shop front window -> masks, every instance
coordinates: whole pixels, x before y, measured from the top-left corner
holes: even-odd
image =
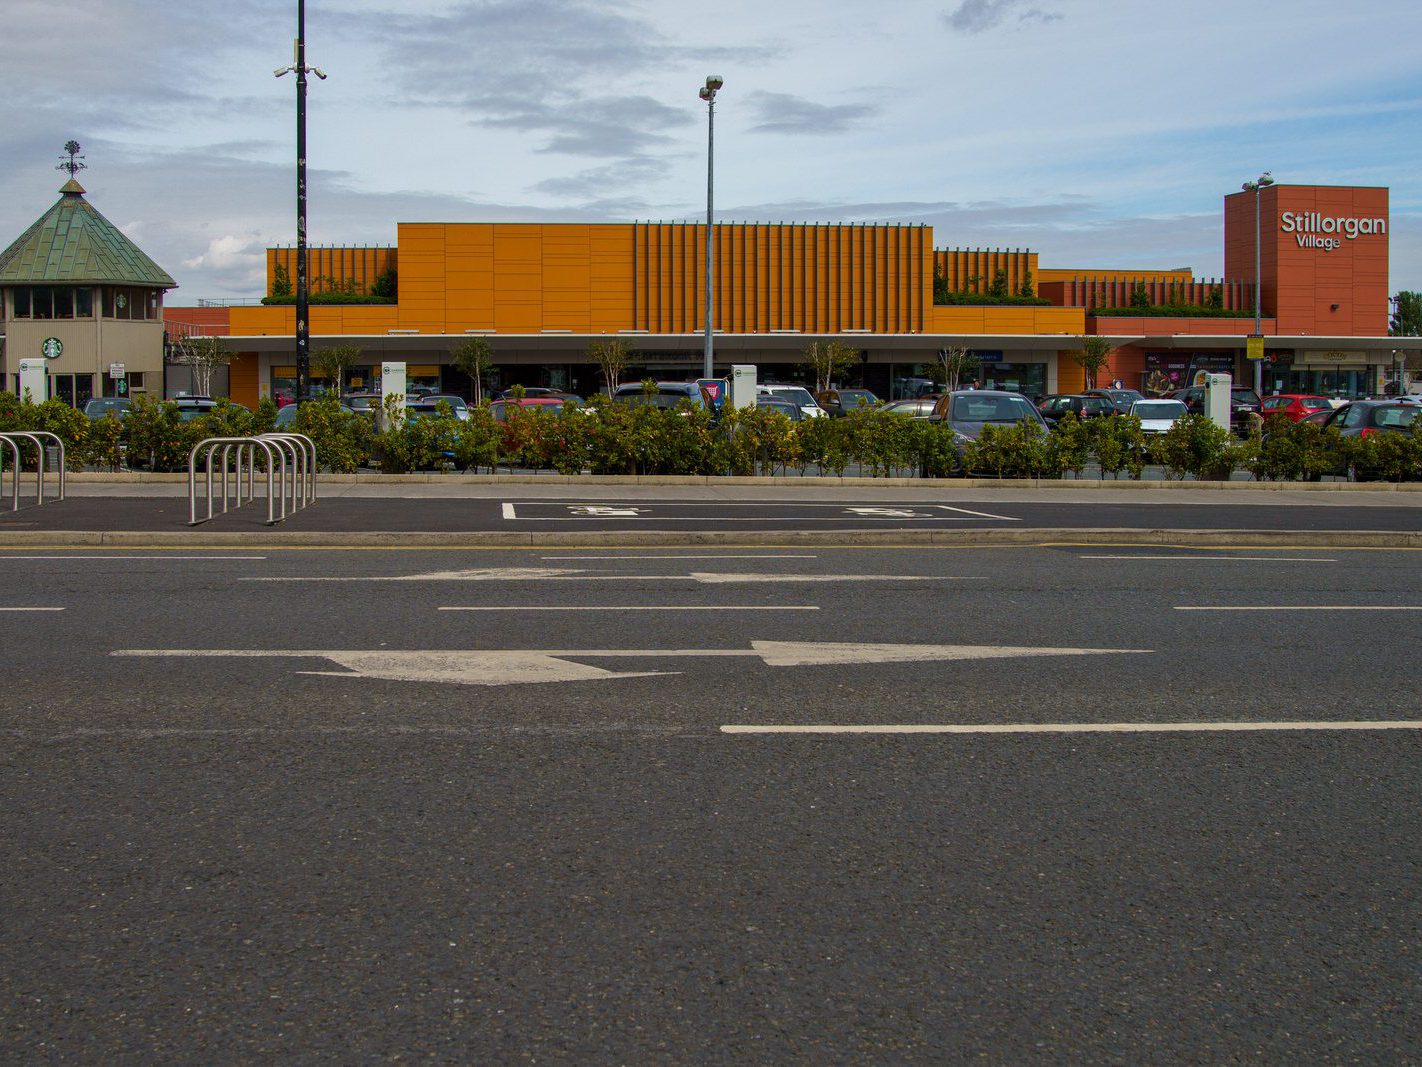
[[[14,289],[12,299],[13,317],[17,319],[37,319],[41,320],[87,318],[93,316],[93,290],[85,287],[47,286],[21,286]]]
[[[93,396],[93,376],[89,374],[54,374],[50,380],[50,397],[62,400],[72,407],[81,409]]]
[[[1035,399],[1047,394],[1047,368],[1045,363],[984,363],[981,368],[979,380],[982,388],[1021,393],[1030,399]]]

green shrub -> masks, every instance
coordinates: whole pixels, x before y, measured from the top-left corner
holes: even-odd
[[[292,426],[292,431],[310,437],[316,449],[318,465],[334,473],[354,473],[371,453],[375,436],[374,424],[368,416],[342,409],[334,393],[327,394],[301,404]],[[264,413],[260,410],[249,419],[254,426],[263,419]]]
[[[1086,429],[1088,440],[1100,466],[1103,478],[1107,473],[1118,478],[1122,472],[1129,472],[1132,478],[1137,479],[1141,477],[1146,459],[1147,446],[1138,417],[1117,415],[1088,420]]]
[[[996,477],[1039,478],[1048,472],[1051,462],[1045,436],[1038,422],[1025,419],[1010,427],[990,424],[984,426],[977,440],[969,442],[964,446],[964,465],[969,473],[992,472]]]
[[[1202,480],[1226,480],[1231,472],[1234,458],[1230,445],[1230,433],[1202,415],[1188,414],[1177,421],[1160,439],[1155,454],[1173,476],[1179,479],[1187,474]]]
[[[1088,425],[1071,412],[1067,412],[1052,428],[1047,439],[1049,466],[1059,472],[1071,471],[1079,478],[1092,454],[1092,434]]]

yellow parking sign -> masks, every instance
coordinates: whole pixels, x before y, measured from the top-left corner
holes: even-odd
[[[1247,358],[1251,360],[1261,360],[1265,358],[1264,345],[1264,339],[1262,335],[1250,335],[1247,339]]]

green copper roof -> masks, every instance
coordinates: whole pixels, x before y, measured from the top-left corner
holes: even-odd
[[[0,285],[37,283],[80,284],[84,283],[119,284],[174,288],[178,284],[150,258],[84,199],[84,188],[71,178],[61,189],[61,199],[0,255]]]

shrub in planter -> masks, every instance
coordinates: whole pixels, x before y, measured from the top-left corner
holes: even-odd
[[[293,426],[293,431],[310,437],[316,448],[319,465],[335,473],[354,473],[370,453],[374,444],[375,430],[371,420],[364,415],[342,409],[334,393],[301,404]],[[263,415],[260,411],[250,418],[255,430]]]
[[[1092,453],[1092,436],[1088,426],[1073,413],[1067,411],[1050,431],[1047,440],[1049,465],[1059,472],[1070,471],[1080,477]]]
[[[851,434],[839,424],[850,422],[848,418],[813,418],[800,423],[799,435],[805,469],[812,465],[824,474],[842,477],[851,460],[850,444]]]
[[[1133,479],[1140,479],[1146,459],[1146,443],[1137,416],[1119,415],[1089,420],[1087,435],[1104,477],[1108,473],[1118,478],[1123,471],[1130,473]]]
[[[989,424],[984,426],[978,439],[964,445],[964,464],[969,473],[990,472],[997,477],[1041,477],[1050,469],[1045,435],[1037,422],[1024,420],[1010,427]]]
[[[1221,469],[1227,478],[1233,461],[1228,430],[1216,425],[1204,416],[1191,414],[1180,418],[1159,440],[1155,453],[1173,477],[1181,478],[1188,474],[1198,479],[1220,480]]]

